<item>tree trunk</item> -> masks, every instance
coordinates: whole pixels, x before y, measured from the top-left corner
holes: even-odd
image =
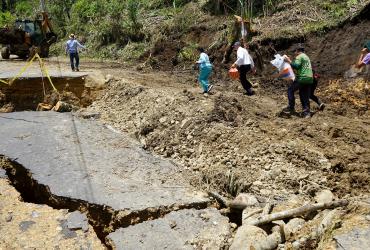
[[[315,205],[308,204],[298,208],[293,209],[275,213],[267,215],[263,215],[256,219],[248,221],[248,224],[256,226],[263,225],[269,223],[273,221],[280,220],[288,218],[296,217],[307,213],[312,212],[319,210],[344,206],[348,205],[348,201],[344,200],[338,200],[340,201],[335,201],[326,203],[322,203],[314,204]]]

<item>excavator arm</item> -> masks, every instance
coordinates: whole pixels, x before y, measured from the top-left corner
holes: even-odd
[[[41,27],[42,31],[45,36],[45,37],[41,45],[41,47],[48,47],[52,44],[56,42],[57,38],[57,36],[54,32],[47,12],[45,2],[44,0],[40,0],[41,13],[42,17]]]
[[[46,8],[45,2],[44,0],[40,0],[40,4],[42,19],[42,29],[44,33],[44,34],[53,33],[54,33],[52,27],[48,14]]]

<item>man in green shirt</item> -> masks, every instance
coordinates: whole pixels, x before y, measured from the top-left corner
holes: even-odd
[[[303,110],[303,117],[308,118],[311,116],[310,111],[310,103],[309,99],[311,94],[311,89],[313,82],[313,73],[310,59],[304,52],[304,48],[301,44],[295,48],[294,52],[296,57],[293,62],[289,57],[285,57],[285,61],[291,64],[292,68],[296,70],[296,79],[291,85],[288,89],[288,95],[289,105],[284,111],[294,112],[295,106],[295,99],[294,92],[299,90],[299,95]]]

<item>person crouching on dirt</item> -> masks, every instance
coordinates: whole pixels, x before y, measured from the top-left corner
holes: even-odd
[[[252,84],[248,81],[247,77],[247,73],[251,71],[254,73],[255,71],[254,62],[247,49],[242,47],[240,42],[236,42],[233,47],[236,51],[237,49],[237,59],[233,65],[230,67],[234,68],[237,67],[239,72],[240,81],[242,85],[245,90],[245,94],[249,96],[254,95],[254,91],[252,89]]]
[[[361,51],[361,54],[359,59],[356,65],[357,68],[360,68],[365,67],[365,66],[370,64],[370,41],[367,41],[367,42],[364,47]]]
[[[204,95],[205,94],[210,92],[213,87],[213,85],[210,85],[208,79],[210,75],[212,72],[212,64],[211,64],[208,56],[203,48],[198,48],[199,53],[200,51],[200,56],[198,61],[195,62],[198,64],[199,64],[199,77],[198,79],[203,90]]]
[[[288,107],[282,111],[286,112],[295,113],[295,97],[294,95],[295,91],[299,90],[299,94],[303,110],[302,114],[305,119],[311,117],[310,110],[310,101],[311,89],[313,82],[313,73],[310,59],[304,52],[304,47],[300,45],[294,51],[296,57],[293,62],[288,56],[284,58],[285,61],[291,64],[292,68],[296,70],[296,80],[289,86],[288,91],[288,97],[289,103]]]
[[[81,48],[86,49],[86,47],[80,44],[76,39],[75,35],[73,34],[71,34],[69,38],[71,38],[67,41],[66,46],[66,55],[69,54],[70,58],[70,62],[72,71],[79,71],[79,59],[78,48]],[[75,64],[74,62],[75,60]]]

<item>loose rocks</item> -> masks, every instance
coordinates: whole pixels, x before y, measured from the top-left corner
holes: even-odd
[[[325,203],[330,202],[334,200],[334,196],[332,192],[329,190],[322,190],[321,192],[317,193],[315,198],[316,202],[321,203]]]
[[[233,242],[230,248],[230,250],[248,250],[252,249],[252,246],[254,249],[254,244],[265,240],[267,236],[267,233],[262,229],[258,227],[249,225],[242,225],[238,230],[236,234]]]
[[[67,227],[72,230],[76,230],[81,229],[86,232],[87,230],[88,232],[88,220],[86,215],[85,214],[81,214],[79,211],[75,211],[68,216],[67,221]]]

